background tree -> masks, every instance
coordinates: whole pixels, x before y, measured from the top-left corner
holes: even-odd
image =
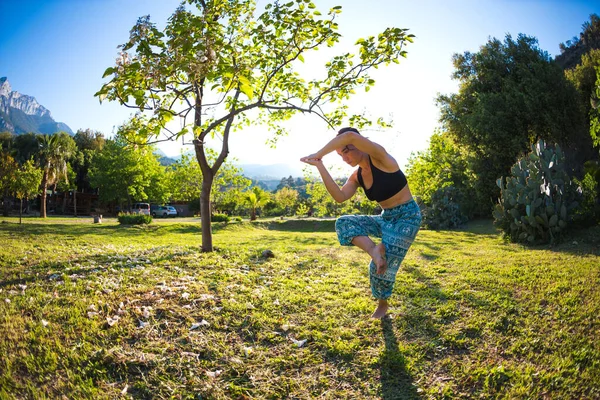
[[[43,173],[41,184],[40,218],[46,218],[46,206],[47,190],[50,185],[56,185],[60,179],[67,179],[67,161],[73,155],[76,150],[76,145],[72,138],[65,132],[59,132],[52,135],[38,135],[39,151],[38,155]]]
[[[535,38],[519,34],[515,41],[507,34],[504,43],[495,38],[490,40],[476,53],[455,54],[453,58],[455,70],[452,78],[460,80],[459,93],[439,96],[437,101],[441,109],[441,121],[445,129],[459,145],[471,153],[475,178],[474,185],[479,212],[484,215],[490,215],[492,205],[499,196],[499,189],[495,183],[497,178],[506,174],[519,155],[524,153],[539,137],[553,143],[559,143],[573,155],[569,158],[583,164],[584,154],[589,153],[592,146],[578,102],[576,90],[565,78],[561,68],[552,61],[546,52],[539,49]]]
[[[253,221],[257,219],[256,213],[257,209],[261,207],[267,203],[270,199],[269,194],[260,188],[255,186],[251,190],[244,193],[244,199],[246,203],[250,207],[251,213],[250,220]]]
[[[105,204],[115,202],[121,206],[125,201],[129,209],[133,202],[147,200],[150,194],[163,198],[162,194],[155,193],[159,189],[150,187],[159,180],[155,176],[161,168],[157,158],[154,154],[151,146],[130,146],[118,133],[115,139],[106,140],[103,150],[95,154],[91,162],[89,173],[90,184],[99,189],[99,200]]]
[[[174,139],[191,131],[196,155],[203,176],[201,196],[202,234],[203,251],[213,251],[210,218],[210,196],[214,178],[229,152],[229,138],[232,131],[251,124],[266,124],[277,136],[285,132],[281,124],[297,113],[314,113],[333,125],[340,125],[347,113],[345,103],[358,88],[368,89],[375,83],[368,73],[374,68],[394,62],[406,55],[402,45],[413,38],[404,29],[388,28],[378,35],[358,40],[356,51],[335,56],[326,64],[322,79],[304,80],[295,69],[309,51],[334,46],[340,39],[335,18],[342,8],[336,5],[324,17],[310,1],[298,0],[285,3],[268,3],[262,13],[255,18],[256,5],[253,0],[224,1],[220,0],[188,0],[189,10],[183,3],[169,19],[162,33],[147,17],[140,18],[130,32],[130,39],[123,45],[115,67],[108,68],[103,76],[113,76],[96,95],[102,100],[114,100],[141,111],[124,126],[129,141],[144,143],[150,138],[156,141]],[[221,142],[219,154],[212,166],[207,157],[205,143],[217,137]],[[165,125],[175,117],[182,117],[184,128],[174,133]],[[349,122],[359,127],[371,122],[359,116],[352,116]]]
[[[83,193],[89,193],[96,189],[91,187],[88,176],[91,160],[96,152],[101,151],[104,146],[106,139],[102,133],[88,129],[80,129],[74,134],[73,138],[77,146],[77,153],[72,159],[71,163],[76,174],[76,188],[74,194],[79,190]]]
[[[14,151],[14,157],[17,162],[21,165],[32,158],[36,159],[40,150],[37,135],[33,133],[28,133],[24,134],[16,135],[13,138],[12,149],[10,150]]]
[[[232,212],[241,201],[242,197],[242,191],[246,190],[250,185],[251,181],[243,176],[241,169],[226,160],[223,164],[216,176],[213,184],[214,188],[211,192],[211,203],[213,206],[212,210],[228,211]],[[200,211],[200,196],[202,184],[202,175],[199,164],[189,154],[182,154],[181,159],[171,165],[172,170],[170,179],[173,196],[175,200],[186,201],[193,202],[192,210]],[[207,151],[207,155],[210,161],[216,159],[217,155],[215,151]]]
[[[441,131],[436,131],[430,138],[429,143],[429,147],[424,151],[412,154],[408,161],[406,171],[407,177],[410,183],[411,191],[414,195],[419,196],[423,203],[430,205],[432,196],[435,191],[443,187],[453,186],[464,192],[470,192],[469,165],[466,157],[448,134]]]
[[[37,168],[33,161],[34,160],[28,160],[16,171],[15,178],[12,184],[12,190],[16,198],[20,200],[19,215],[19,223],[22,224],[22,219],[23,199],[31,199],[38,196],[40,192],[40,182],[44,173],[41,169]]]
[[[285,186],[279,190],[275,193],[274,198],[277,204],[284,210],[284,214],[288,215],[293,212],[293,207],[297,204],[299,196],[298,191],[294,190],[289,187]]]
[[[0,146],[0,193],[3,197],[3,216],[7,217],[9,214],[9,198],[12,182],[17,178],[15,178],[18,167],[17,163],[14,159],[8,152],[4,150],[3,146]]]

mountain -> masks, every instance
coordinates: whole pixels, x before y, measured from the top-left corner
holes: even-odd
[[[0,78],[0,131],[7,131],[16,134],[27,133],[31,132],[41,134],[52,134],[61,131],[63,131],[73,135],[73,131],[65,124],[61,122],[56,122],[51,116],[50,111],[38,103],[34,97],[22,94],[16,91],[13,91],[6,77]]]
[[[301,177],[304,175],[301,169],[292,165],[280,163],[281,164],[272,164],[268,165],[256,164],[243,164],[238,166],[243,170],[244,175],[250,178],[258,180],[281,180],[281,178],[290,176],[297,177]]]

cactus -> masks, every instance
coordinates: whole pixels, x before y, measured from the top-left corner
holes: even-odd
[[[422,207],[423,215],[423,224],[430,229],[450,229],[457,228],[467,222],[468,218],[462,211],[460,206],[461,192],[453,186],[447,186],[438,189],[431,195],[431,207]]]
[[[574,189],[570,179],[564,168],[564,155],[558,144],[553,148],[547,146],[542,139],[531,146],[532,152],[515,163],[511,169],[511,175],[505,179],[499,178],[496,183],[501,188],[501,196],[493,211],[494,221],[512,241],[531,243],[556,243],[568,225],[570,212],[578,204],[571,201]]]

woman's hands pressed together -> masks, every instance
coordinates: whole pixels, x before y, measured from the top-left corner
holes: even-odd
[[[299,160],[301,161],[311,165],[317,166],[321,164],[322,164],[322,159],[315,153],[308,156],[304,157],[303,157]]]

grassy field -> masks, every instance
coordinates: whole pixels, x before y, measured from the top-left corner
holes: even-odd
[[[24,398],[325,399],[422,399],[455,398],[600,399],[600,226],[575,234],[559,246],[530,248],[505,242],[489,221],[476,222],[461,231],[421,231],[398,276],[389,316],[381,321],[368,318],[376,303],[370,298],[367,271],[368,257],[356,249],[338,246],[331,221],[292,221],[214,225],[215,253],[200,253],[201,235],[198,220],[161,219],[146,227],[121,227],[112,219],[93,225],[91,219],[25,219],[21,226],[16,218],[0,218],[0,399]],[[273,250],[274,259],[260,256],[265,249]]]

